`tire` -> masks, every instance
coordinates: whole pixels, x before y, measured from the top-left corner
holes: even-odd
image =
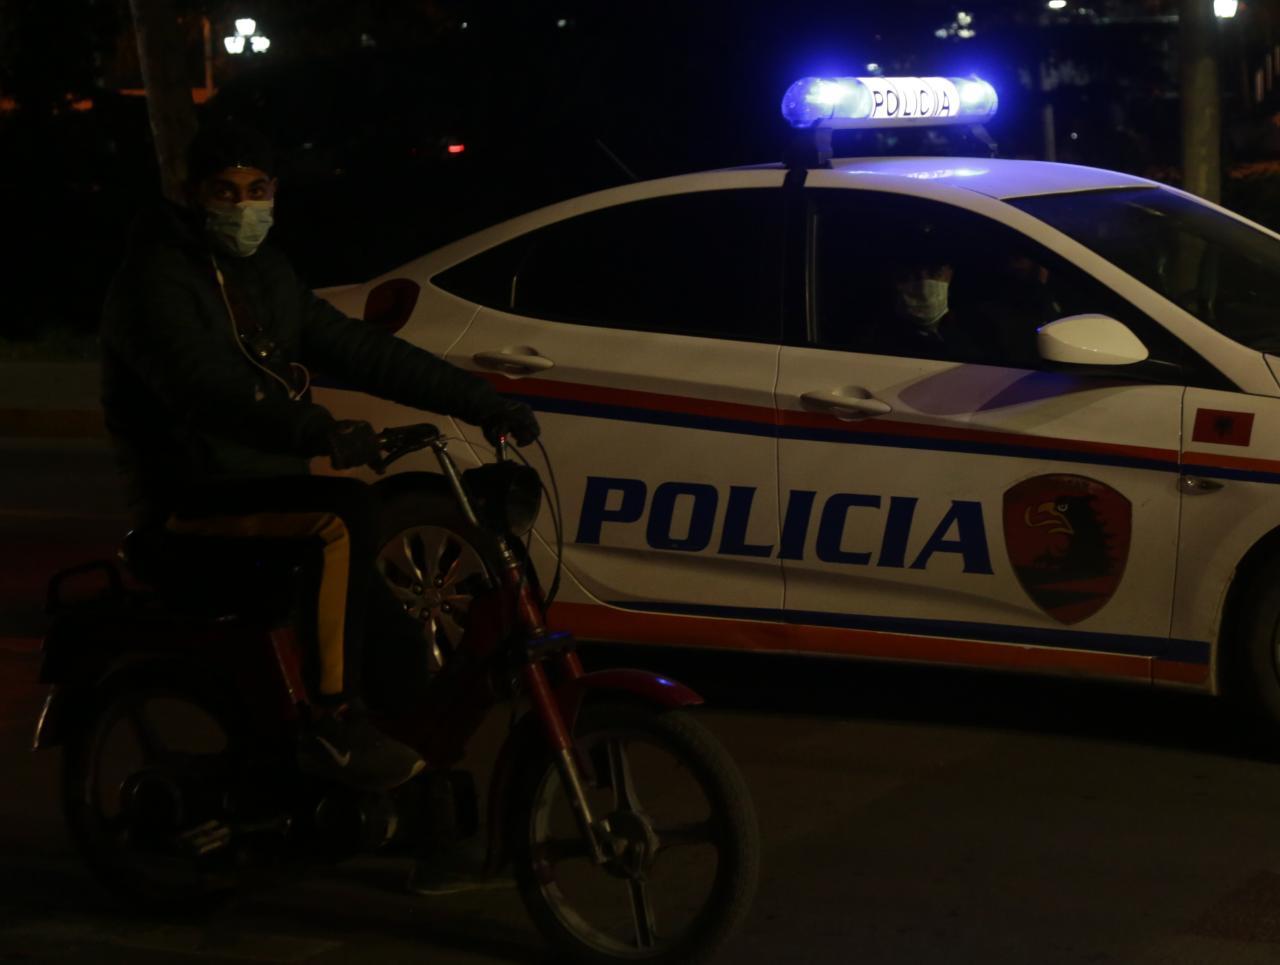
[[[611,700],[586,705],[576,726],[575,741],[586,764],[583,775],[596,821],[604,819],[630,843],[645,842],[645,852],[627,852],[619,861],[636,861],[630,873],[614,862],[602,869],[591,861],[565,801],[557,768],[549,753],[528,767],[516,785],[509,830],[515,876],[523,901],[540,931],[567,960],[592,965],[628,961],[664,965],[707,962],[740,926],[754,897],[759,871],[759,832],[748,790],[738,770],[716,739],[688,713]],[[704,797],[706,818],[675,818],[674,811],[678,777]],[[657,769],[663,780],[646,782],[636,776],[638,768],[665,755],[680,766],[675,770]],[[625,773],[630,793],[614,792],[608,772]],[[701,816],[700,804],[688,813]],[[657,836],[646,839],[644,827]]]
[[[387,498],[380,508],[377,569],[396,600],[419,623],[426,648],[428,671],[439,672],[456,648],[466,628],[470,605],[486,576],[492,578],[500,571],[493,536],[465,520],[450,493],[425,488],[399,492]]]
[[[1270,737],[1280,737],[1280,557],[1256,569],[1236,597],[1242,603],[1232,617],[1233,625],[1226,638],[1230,648],[1224,654],[1225,683],[1230,696],[1237,707],[1267,729]]]
[[[196,912],[228,898],[243,884],[234,867],[231,847],[214,850],[212,857],[198,858],[175,842],[179,833],[219,819],[226,792],[241,771],[246,734],[233,704],[208,683],[176,668],[151,667],[128,671],[103,685],[91,698],[73,724],[64,748],[61,792],[64,817],[73,844],[89,868],[116,897],[150,912]],[[128,762],[128,748],[116,734],[125,719],[134,733],[135,750],[141,764]],[[171,795],[171,788],[181,785],[191,792]]]

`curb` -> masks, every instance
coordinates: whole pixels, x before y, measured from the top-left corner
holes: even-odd
[[[79,439],[105,439],[107,435],[101,411],[92,410],[72,410],[15,408],[0,410],[0,437]]]

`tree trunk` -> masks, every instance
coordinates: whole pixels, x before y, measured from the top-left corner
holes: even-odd
[[[1180,50],[1183,188],[1213,202],[1219,201],[1221,187],[1220,130],[1220,93],[1217,50],[1217,25],[1211,0],[1179,0],[1180,22],[1179,38]]]
[[[196,122],[189,81],[184,62],[184,38],[171,0],[130,0],[143,80],[145,86],[150,124],[164,193],[171,201],[182,202],[186,173],[185,152],[196,131]]]

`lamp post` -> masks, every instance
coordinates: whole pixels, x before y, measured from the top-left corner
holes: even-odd
[[[1220,142],[1221,134],[1219,73],[1218,67],[1215,7],[1225,0],[1181,0],[1179,14],[1183,182],[1183,188],[1213,202],[1219,201],[1221,190],[1221,171]]]
[[[269,49],[271,42],[267,36],[258,33],[256,20],[249,18],[237,18],[234,23],[236,34],[222,38],[225,48],[229,54],[236,55],[265,53]]]
[[[183,42],[172,0],[130,0],[130,4],[144,83],[149,117],[164,195],[177,202],[182,198],[182,186],[185,179],[185,150],[195,132],[196,122],[189,83],[185,76],[183,60]]]

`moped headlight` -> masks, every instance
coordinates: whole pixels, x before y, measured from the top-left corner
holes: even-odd
[[[510,532],[520,537],[526,536],[532,528],[540,510],[542,490],[539,474],[529,466],[510,461],[487,464],[464,471],[462,475],[463,484],[471,500],[478,519],[485,528],[501,532]]]

